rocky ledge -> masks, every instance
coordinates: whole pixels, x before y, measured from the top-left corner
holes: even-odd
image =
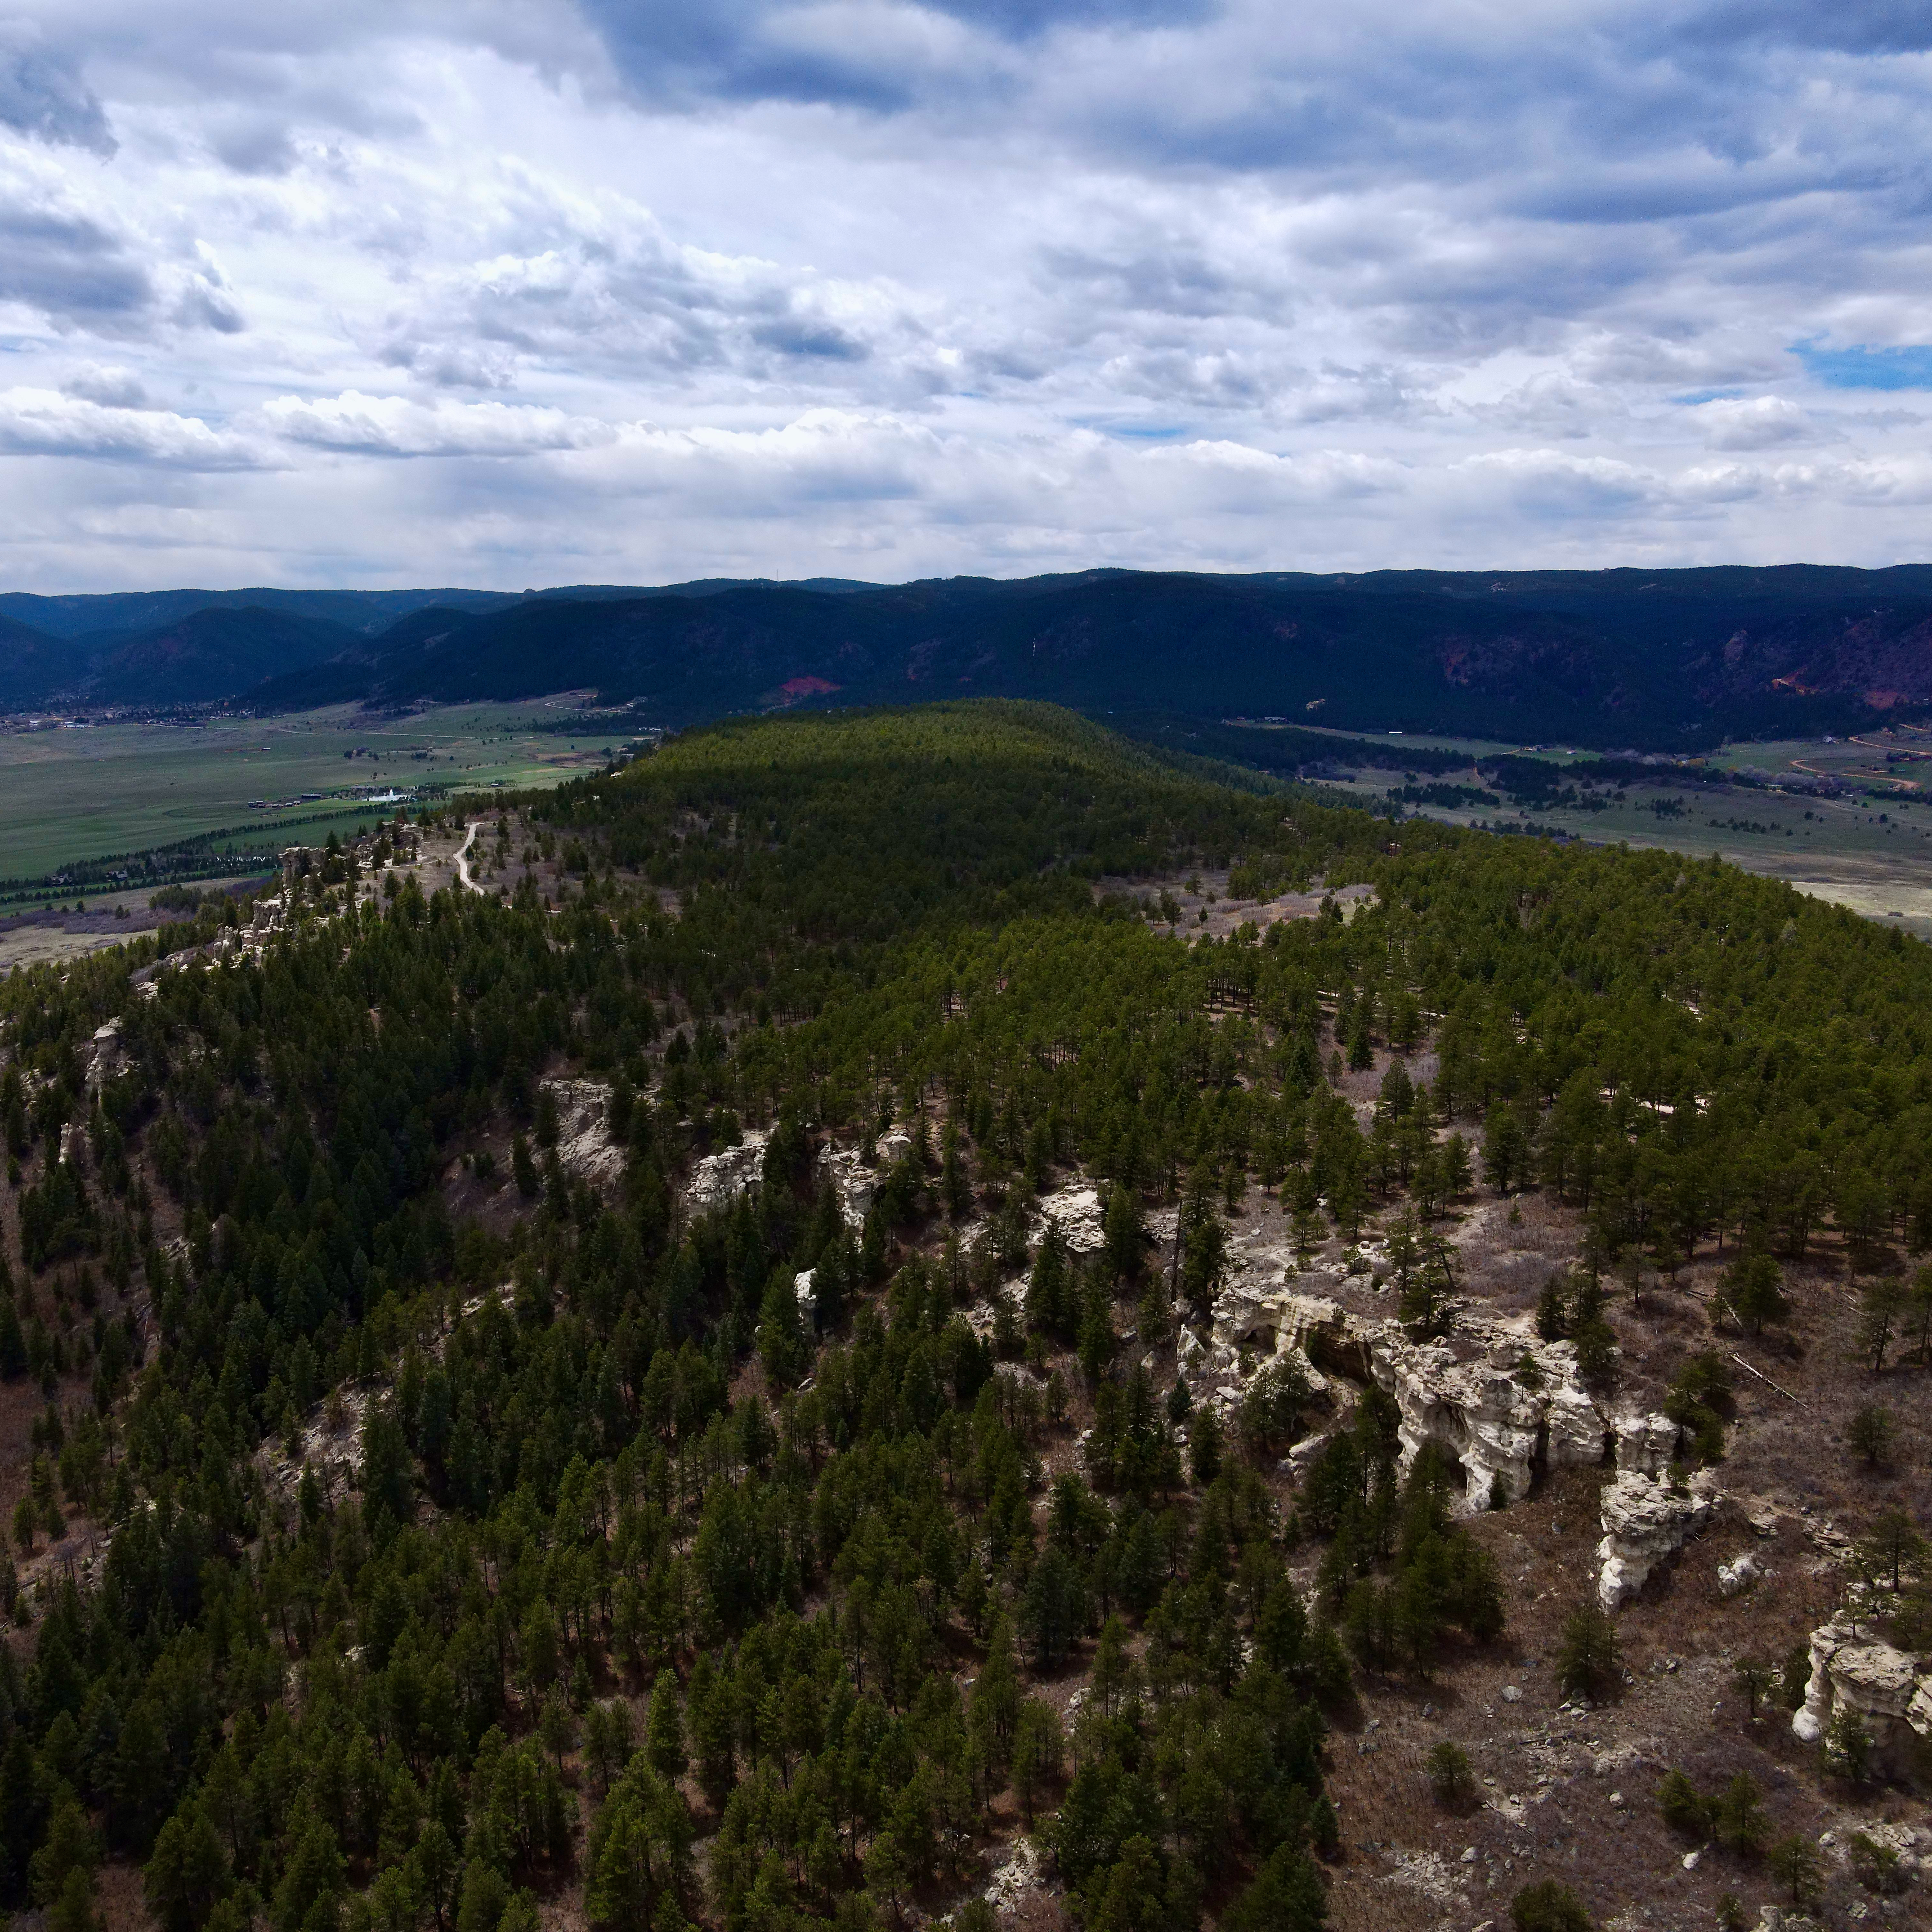
[[[1911,1772],[1932,1742],[1932,1673],[1921,1673],[1914,1656],[1873,1637],[1868,1623],[1840,1616],[1813,1632],[1810,1646],[1811,1671],[1804,1706],[1793,1716],[1792,1730],[1801,1740],[1810,1744],[1822,1739],[1837,1714],[1846,1709],[1856,1714],[1870,1744],[1875,1768],[1890,1774]]]

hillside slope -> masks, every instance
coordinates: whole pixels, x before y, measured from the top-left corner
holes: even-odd
[[[226,898],[123,952],[0,982],[0,1503],[13,1511],[0,1567],[0,1900],[68,1932],[150,1920],[164,1932],[608,1931],[862,1931],[950,1915],[963,1932],[1412,1932],[1504,1917],[1530,1884],[1576,1893],[1577,1915],[1706,1926],[1798,1899],[1835,1924],[1924,1907],[1914,1714],[1932,1699],[1932,1561],[1921,1538],[1932,1383],[1932,951],[1712,861],[1478,836],[1185,775],[1079,718],[1000,701],[729,722],[548,796],[494,799],[303,856],[259,918]],[[1808,1684],[1831,1727],[1816,1750],[1793,1726]]]
[[[1345,727],[1442,730],[1522,741],[1561,736],[1598,746],[1692,746],[1722,738],[1819,730],[1932,703],[1932,574],[1796,572],[1670,573],[1624,582],[1620,573],[1474,579],[1413,573],[1344,580],[1112,573],[1006,584],[971,579],[837,592],[754,586],[691,597],[530,601],[494,613],[418,612],[387,632],[366,673],[367,693],[388,700],[526,696],[540,688],[595,687],[608,702],[640,699],[663,722],[686,723],[730,710],[975,694],[1040,698],[1084,708],[1290,716]]]
[[[836,580],[563,588],[520,596],[461,591],[170,592],[96,598],[0,598],[0,617],[29,626],[0,638],[0,704],[41,704],[63,693],[104,704],[168,704],[232,699],[260,710],[362,699],[384,703],[526,697],[586,688],[672,726],[746,710],[984,695],[1044,699],[1090,711],[1281,716],[1334,725],[1661,750],[1850,728],[1932,707],[1932,566],[1870,572],[1797,566],[1657,572],[1219,575],[1107,570],[1008,581],[971,578],[876,586]],[[316,655],[315,623],[340,626],[335,650]]]

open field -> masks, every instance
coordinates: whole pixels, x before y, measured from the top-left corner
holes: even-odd
[[[1894,919],[1922,936],[1932,937],[1932,733],[1906,726],[1850,741],[1802,740],[1730,745],[1709,756],[1706,768],[1835,779],[1858,790],[1856,795],[1825,799],[1752,784],[1686,784],[1667,766],[1658,766],[1656,781],[1616,786],[1601,809],[1420,807],[1424,814],[1450,824],[1520,827],[1528,822],[1594,843],[1650,847],[1702,856],[1714,852],[1746,868],[1874,919]],[[1419,748],[1467,752],[1472,766],[1462,772],[1414,772],[1414,780],[1480,785],[1476,760],[1528,752],[1564,766],[1600,755],[1552,746],[1524,747],[1414,735],[1401,741]],[[1406,781],[1402,771],[1361,765],[1338,788],[1377,800]],[[1384,752],[1388,738],[1324,731],[1335,742],[1336,765],[1349,766],[1348,747],[1371,741]]]
[[[0,877],[35,880],[77,861],[172,844],[197,834],[231,827],[262,831],[301,820],[292,836],[314,843],[331,828],[316,817],[326,802],[351,792],[434,785],[452,788],[548,786],[604,762],[607,734],[598,727],[596,742],[532,727],[544,706],[527,704],[433,707],[404,716],[369,716],[352,705],[266,720],[219,718],[188,724],[130,720],[0,734]],[[356,822],[357,801],[344,796],[339,830]],[[363,804],[362,818],[385,808]]]

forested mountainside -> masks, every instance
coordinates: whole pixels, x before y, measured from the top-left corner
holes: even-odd
[[[1454,1352],[1477,1228],[1507,1203],[1566,1232],[1570,1261],[1538,1281],[1514,1388],[1580,1377],[1574,1404],[1654,1401],[1673,1496],[1726,1457],[1732,1353],[1800,1346],[1845,1294],[1807,1274],[1823,1250],[1894,1286],[1895,1360],[1914,1346],[1903,1253],[1932,1243],[1932,952],[1729,867],[1393,824],[1256,781],[1224,785],[1041,706],[960,704],[716,726],[556,794],[490,804],[465,857],[482,889],[423,891],[404,839],[304,860],[271,925],[226,902],[122,952],[0,982],[0,1118],[8,1147],[0,1359],[20,1456],[0,1673],[0,1896],[65,1932],[151,1920],[168,1932],[529,1932],[538,1924],[744,1932],[825,1920],[858,1932],[950,1910],[983,1932],[999,1900],[1032,1924],[1136,1932],[1412,1923],[1394,1892],[1348,1889],[1378,1830],[1372,1796],[1334,1802],[1390,1696],[1436,1725],[1524,1629],[1555,1658],[1564,1702],[1621,1694],[1616,1637],[1588,1581],[1520,1588],[1498,1558],[1539,1500],[1416,1438],[1399,1391],[1226,1325],[1244,1245],[1264,1236],[1420,1349]],[[1676,1870],[1681,1847],[1644,1811],[1607,1871],[1543,1845],[1516,1804],[1464,1879],[1517,1893],[1523,1932],[1628,1900],[1632,1859]],[[1931,1628],[1916,1544],[1893,1533],[1892,1574],[1866,1577],[1868,1631],[1918,1643]],[[1466,1834],[1478,1736],[1441,1732],[1427,1763],[1444,1828]],[[1770,1882],[1743,1826],[1688,1884]],[[1798,1837],[1831,1790],[1810,1771],[1772,1802]],[[1376,1761],[1432,1817],[1421,1752]],[[1739,1715],[1723,1748],[1763,1754]]]
[[[1918,712],[1932,704],[1932,568],[1912,566],[1874,572],[1794,566],[1652,572],[1216,574],[1105,570],[1009,581],[964,578],[895,585],[702,582],[652,590],[580,586],[514,598],[487,592],[172,592],[105,598],[1,597],[0,705],[237,703],[255,710],[304,709],[350,700],[387,704],[521,698],[590,688],[666,727],[763,709],[992,696],[1054,701],[1089,711],[1275,716],[1352,728],[1428,730],[1520,742],[1558,737],[1600,748],[1700,748],[1730,738],[1810,735]]]

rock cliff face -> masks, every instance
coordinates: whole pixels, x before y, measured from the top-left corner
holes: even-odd
[[[1600,1602],[1606,1610],[1615,1611],[1635,1598],[1653,1570],[1675,1555],[1688,1538],[1707,1524],[1717,1496],[1714,1480],[1708,1471],[1700,1471],[1682,1492],[1672,1489],[1666,1478],[1642,1469],[1622,1469],[1602,1492],[1600,1505],[1604,1537],[1598,1546]]]
[[[626,1160],[626,1149],[610,1137],[609,1125],[610,1085],[591,1080],[560,1078],[542,1083],[556,1104],[559,1127],[558,1155],[566,1172],[600,1186],[614,1185],[622,1178]]]
[[[1814,1632],[1809,1647],[1812,1667],[1804,1704],[1792,1720],[1795,1735],[1811,1744],[1822,1738],[1838,1711],[1847,1708],[1858,1714],[1872,1746],[1875,1766],[1888,1774],[1912,1771],[1932,1742],[1932,1673],[1920,1673],[1913,1656],[1874,1639],[1868,1629],[1846,1618],[1836,1618]]]
[[[1472,1514],[1489,1506],[1498,1484],[1508,1498],[1526,1495],[1538,1469],[1603,1462],[1616,1426],[1577,1382],[1574,1350],[1568,1342],[1542,1342],[1527,1323],[1466,1312],[1454,1331],[1462,1347],[1412,1341],[1396,1321],[1354,1314],[1328,1298],[1256,1281],[1251,1272],[1237,1278],[1216,1305],[1211,1340],[1183,1333],[1179,1366],[1196,1394],[1225,1410],[1234,1406],[1253,1372],[1280,1356],[1298,1358],[1318,1390],[1334,1376],[1381,1387],[1396,1402],[1404,1472],[1427,1441],[1448,1452],[1462,1476],[1461,1511]]]
[[[1298,1360],[1318,1393],[1332,1387],[1331,1378],[1377,1384],[1397,1406],[1403,1472],[1429,1442],[1449,1454],[1462,1476],[1460,1514],[1526,1495],[1540,1471],[1614,1462],[1618,1474],[1603,1492],[1599,1595],[1611,1610],[1634,1598],[1648,1576],[1708,1521],[1717,1496],[1713,1478],[1701,1472],[1680,1493],[1664,1478],[1679,1448],[1678,1427],[1661,1414],[1610,1414],[1580,1385],[1572,1345],[1540,1341],[1528,1321],[1462,1311],[1449,1341],[1414,1342],[1395,1320],[1357,1313],[1300,1286],[1312,1277],[1270,1270],[1258,1246],[1253,1254],[1236,1253],[1208,1337],[1183,1329],[1177,1364],[1196,1397],[1225,1412],[1238,1406],[1246,1385],[1268,1364],[1286,1356]],[[1313,1445],[1304,1443],[1290,1454],[1291,1466],[1303,1466]]]
[[[687,1210],[695,1215],[730,1204],[759,1181],[769,1134],[763,1130],[747,1130],[740,1144],[705,1156],[696,1163],[686,1190]]]
[[[821,1149],[818,1158],[825,1180],[833,1188],[846,1227],[856,1234],[862,1230],[882,1178],[892,1166],[911,1150],[912,1137],[903,1130],[895,1129],[878,1138],[874,1163],[866,1163],[856,1148],[842,1148],[828,1142]]]

